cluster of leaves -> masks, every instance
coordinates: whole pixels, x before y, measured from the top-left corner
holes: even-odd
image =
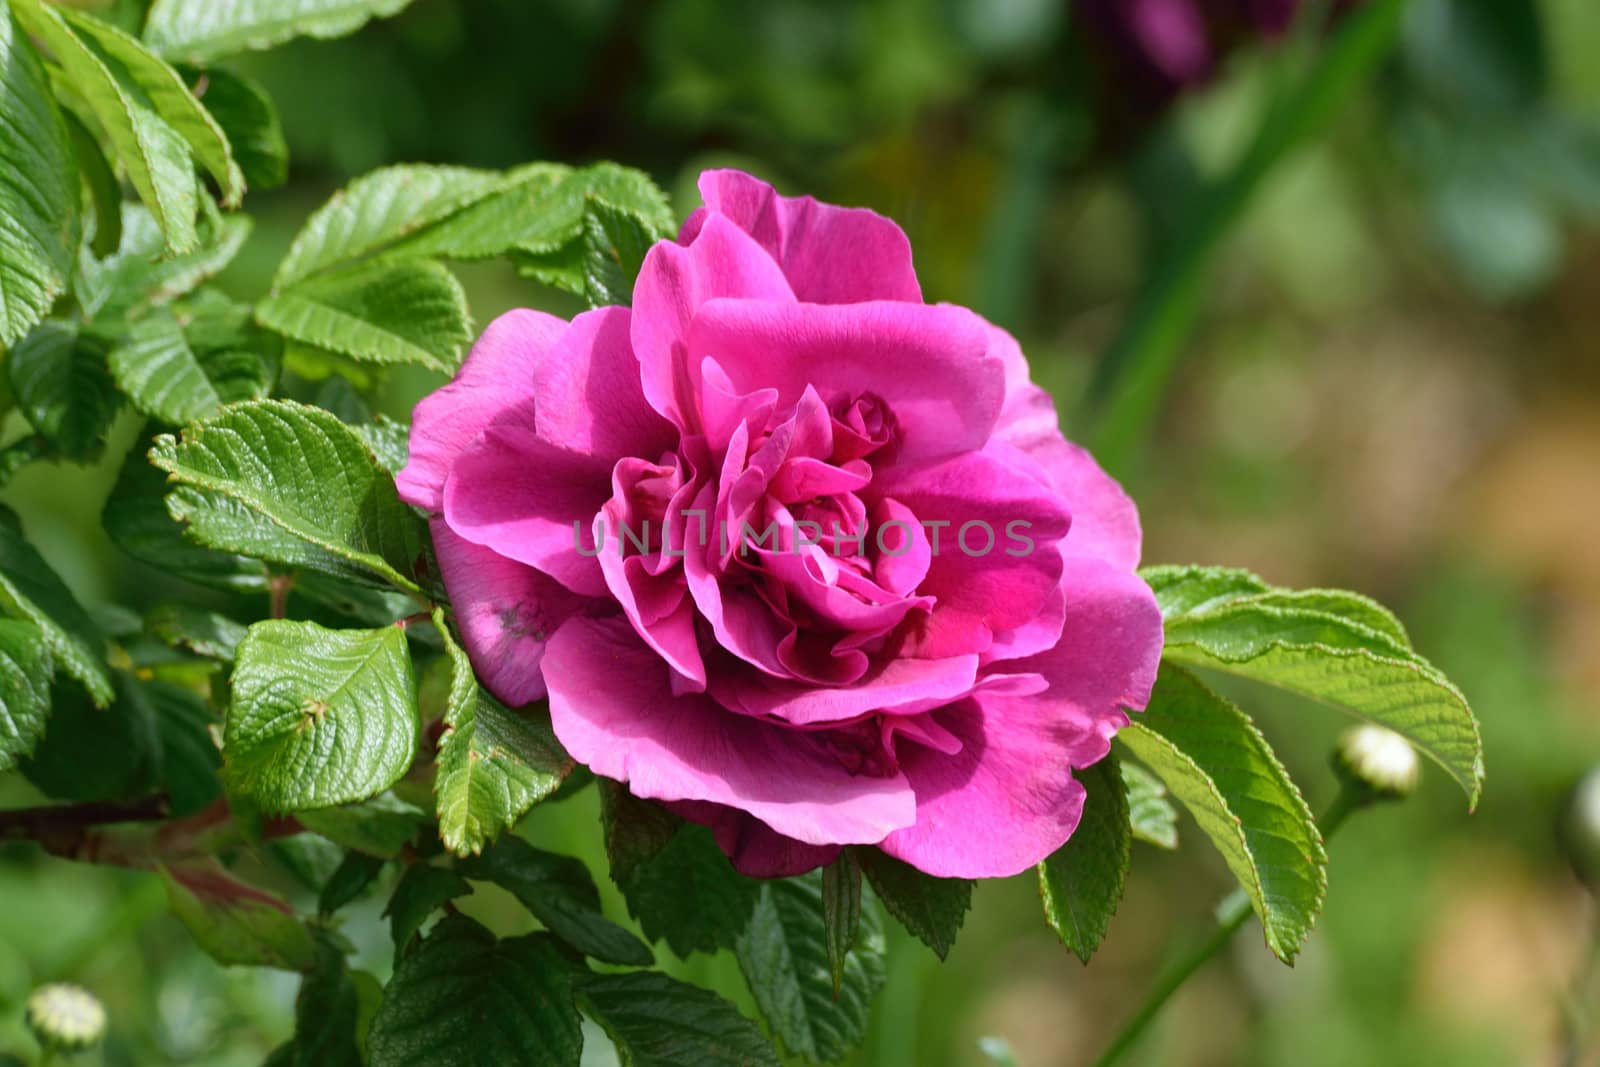
[[[207,285],[249,237],[249,219],[234,212],[246,190],[284,180],[285,143],[266,95],[215,61],[299,34],[336,35],[404,7],[404,0],[157,0],[131,30],[42,0],[2,0],[0,35],[0,343],[6,346],[2,395],[30,428],[1,451],[0,475],[38,459],[92,461],[125,408],[147,421],[153,437],[129,454],[103,514],[107,533],[133,559],[209,592],[146,611],[85,611],[5,513],[0,535],[0,770],[18,770],[47,795],[70,802],[164,795],[175,818],[158,832],[102,844],[99,854],[160,872],[174,912],[218,961],[301,971],[296,1033],[272,1064],[578,1063],[584,1015],[601,1025],[629,1063],[778,1063],[769,1034],[795,1057],[838,1060],[859,1040],[885,974],[883,909],[942,957],[951,949],[971,900],[970,882],[931,878],[872,849],[850,849],[831,867],[802,878],[757,883],[735,873],[707,831],[573,767],[540,708],[508,709],[480,688],[454,633],[423,517],[397,499],[393,475],[406,457],[406,427],[371,416],[362,394],[399,363],[452,372],[474,332],[464,294],[446,262],[504,256],[528,277],[596,305],[626,303],[644,251],[674,223],[664,196],[643,174],[608,163],[580,169],[542,162],[501,172],[423,165],[385,167],[352,183],[306,221],[260,300],[244,303]],[[1238,570],[1158,568],[1145,572],[1167,615],[1167,651],[1152,707],[1119,737],[1121,755],[1088,770],[1085,821],[1071,843],[1038,870],[1048,920],[1068,946],[1087,961],[1122,895],[1134,838],[1175,848],[1177,799],[1239,878],[1276,954],[1292,960],[1322,905],[1327,857],[1307,806],[1252,721],[1190,671],[1233,673],[1325,702],[1403,733],[1476,796],[1482,769],[1476,727],[1461,694],[1415,653],[1392,615],[1351,593],[1279,591]],[[764,1031],[719,997],[656,972],[653,947],[605,916],[589,869],[506,833],[535,804],[590,785],[600,790],[610,871],[644,937],[680,955],[731,950],[766,1021]],[[337,913],[385,882],[397,965],[388,987],[350,967]],[[318,916],[303,919],[279,896],[239,879],[225,861],[245,849],[275,855],[319,893]],[[503,886],[539,921],[540,933],[502,940],[455,908],[477,882]]]

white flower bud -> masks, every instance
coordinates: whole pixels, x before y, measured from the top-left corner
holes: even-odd
[[[106,1022],[105,1011],[97,998],[79,986],[61,983],[44,985],[34,991],[27,1001],[25,1011],[27,1023],[41,1045],[48,1049],[75,1051],[88,1048],[99,1042],[104,1033]]]
[[[1380,796],[1392,798],[1403,798],[1415,790],[1420,771],[1418,755],[1408,741],[1399,734],[1379,726],[1368,724],[1348,730],[1340,736],[1335,756],[1335,765]]]

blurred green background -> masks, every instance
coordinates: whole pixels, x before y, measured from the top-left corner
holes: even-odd
[[[1570,788],[1600,756],[1600,214],[1600,7],[1591,0],[1412,0],[1392,54],[1339,108],[1327,129],[1271,170],[1221,247],[1150,438],[1122,472],[1143,513],[1147,560],[1240,564],[1284,585],[1343,585],[1394,604],[1423,652],[1460,683],[1482,720],[1489,770],[1483,806],[1469,817],[1455,788],[1430,767],[1415,799],[1358,817],[1333,845],[1328,907],[1298,966],[1283,968],[1252,934],[1188,985],[1133,1061],[1156,1065],[1557,1064],[1564,997],[1591,950],[1595,905],[1563,860],[1555,828]],[[738,164],[791,191],[878,208],[908,229],[927,298],[972,305],[1016,333],[1074,437],[1087,383],[1204,177],[1228,166],[1303,55],[1235,39],[1210,80],[1167,106],[1125,80],[1139,73],[1070,34],[1066,0],[766,0],[420,0],[404,14],[339,42],[299,42],[239,64],[266,83],[281,108],[292,154],[289,186],[247,200],[258,229],[223,284],[253,299],[305,216],[349,178],[382,163],[423,160],[499,167],[533,159],[613,159],[649,170],[687,213],[702,166]],[[861,1064],[918,1067],[987,1063],[979,1039],[1002,1037],[1022,1067],[1086,1063],[1126,1016],[1163,965],[1204,932],[1228,875],[1188,824],[1176,855],[1137,845],[1129,891],[1099,956],[1084,969],[1044,929],[1030,878],[982,886],[961,941],[944,964],[899,933]],[[0,863],[0,1051],[27,1049],[19,1005],[38,982],[78,980],[106,1000],[112,1036],[82,1064],[255,1065],[290,1032],[294,976],[218,967],[192,947],[152,876],[80,866],[7,845]],[[0,493],[85,603],[140,606],[175,591],[119,555],[98,529],[98,510],[139,427],[129,418],[97,469],[34,465]],[[1316,808],[1332,796],[1326,753],[1341,723],[1331,712],[1239,690]],[[522,832],[545,847],[602,862],[593,790],[535,810]],[[558,303],[506,267],[464,268],[478,324],[513,305]],[[259,858],[262,877],[307,903],[330,857],[302,842]],[[382,975],[390,965],[379,890],[349,912],[360,964]],[[528,921],[523,910],[482,887],[464,908],[508,931]],[[678,972],[743,997],[735,964],[723,958],[681,964]],[[385,407],[401,416],[433,380],[398,373],[385,384]],[[0,803],[37,802],[24,784],[6,782]]]

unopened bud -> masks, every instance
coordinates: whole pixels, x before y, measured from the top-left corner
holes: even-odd
[[[34,991],[27,1001],[25,1011],[27,1023],[42,1047],[68,1052],[86,1049],[98,1043],[104,1034],[106,1019],[104,1010],[98,999],[80,986],[56,983],[43,986]]]
[[[1576,873],[1593,890],[1600,892],[1600,766],[1589,771],[1572,791],[1561,821],[1562,845]]]
[[[1414,792],[1419,776],[1419,758],[1410,743],[1399,734],[1379,726],[1367,724],[1349,729],[1341,735],[1334,756],[1334,767],[1382,797],[1397,799],[1405,797]]]

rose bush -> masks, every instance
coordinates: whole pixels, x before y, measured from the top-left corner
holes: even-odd
[[[924,303],[904,232],[879,214],[786,197],[742,172],[709,171],[699,181],[705,205],[646,256],[629,307],[602,307],[566,321],[533,310],[512,311],[489,325],[455,380],[417,405],[401,496],[429,513],[439,566],[471,659],[484,684],[513,707],[548,695],[554,732],[578,762],[711,828],[738,868],[756,876],[792,874],[829,862],[845,844],[873,845],[935,876],[1014,875],[1062,846],[1079,821],[1085,792],[1072,773],[1105,757],[1113,734],[1148,700],[1161,651],[1161,613],[1136,569],[1141,538],[1135,506],[1085,451],[1063,439],[1053,407],[1011,336],[962,307]]]

